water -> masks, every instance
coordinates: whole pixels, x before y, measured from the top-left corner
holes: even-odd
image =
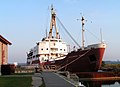
[[[117,82],[113,83],[115,84],[107,85],[102,85],[102,87],[120,87],[120,84]]]
[[[120,82],[118,81],[91,81],[93,82],[90,81],[88,82],[81,82],[87,87],[120,87]]]

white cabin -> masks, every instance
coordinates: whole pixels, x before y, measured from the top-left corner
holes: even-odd
[[[39,60],[39,62],[45,62],[49,61],[58,60],[64,58],[68,53],[67,47],[66,43],[61,40],[63,39],[50,38],[46,38],[44,39],[40,42],[38,42],[36,46],[32,49],[31,49],[29,53],[27,53],[31,56],[28,56],[28,62],[36,61]]]

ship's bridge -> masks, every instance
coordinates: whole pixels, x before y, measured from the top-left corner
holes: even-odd
[[[62,57],[66,55],[67,55],[68,51],[67,53],[67,47],[66,43],[61,40],[63,39],[50,38],[46,38],[44,41],[40,42],[39,41],[38,49],[38,53],[40,56],[39,60],[40,59],[42,61],[53,59],[58,59],[56,58]]]

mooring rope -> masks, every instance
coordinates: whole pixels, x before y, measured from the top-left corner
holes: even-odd
[[[61,69],[66,67],[76,61],[83,56],[88,53],[91,49],[89,50],[83,54],[79,56],[79,57],[67,64],[59,68],[58,71],[61,70]]]

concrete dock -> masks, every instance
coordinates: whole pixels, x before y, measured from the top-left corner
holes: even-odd
[[[48,71],[43,71],[42,74],[45,84],[46,87],[75,87],[75,85],[69,82],[58,75],[56,73]]]

